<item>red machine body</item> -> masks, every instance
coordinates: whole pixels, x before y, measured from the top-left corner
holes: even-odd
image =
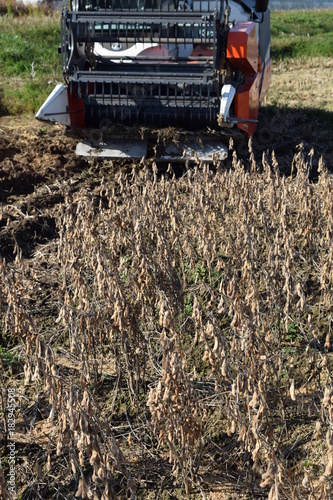
[[[257,24],[251,21],[242,21],[235,24],[233,28],[229,31],[227,46],[227,57],[232,67],[241,70],[243,76],[243,80],[237,88],[235,98],[235,118],[238,119],[237,127],[242,130],[250,137],[254,135],[257,125],[260,101],[262,101],[271,81],[271,60],[265,61],[261,61],[257,31]]]

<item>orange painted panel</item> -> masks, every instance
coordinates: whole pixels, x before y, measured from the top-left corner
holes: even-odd
[[[257,120],[259,111],[259,100],[260,84],[261,74],[256,74],[258,75],[247,76],[243,84],[238,87],[235,97],[235,116],[244,122],[238,123],[237,127],[245,132],[248,137],[252,137],[256,131],[257,123],[251,121],[246,123],[246,120]]]
[[[255,23],[250,21],[243,21],[241,22],[237,22],[233,28],[229,30],[227,45],[227,58],[233,66],[241,69],[244,73],[251,74],[256,73],[258,70],[259,61],[258,48],[258,43]]]

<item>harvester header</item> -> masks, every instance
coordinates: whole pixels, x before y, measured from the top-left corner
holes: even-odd
[[[257,126],[259,105],[270,83],[270,18],[267,0],[71,0],[61,11],[61,59],[65,83],[57,86],[37,114],[37,118],[62,123],[73,129],[102,129],[111,124],[131,127],[141,125],[157,128],[180,127],[186,130],[209,128],[220,130],[234,128],[252,138]]]

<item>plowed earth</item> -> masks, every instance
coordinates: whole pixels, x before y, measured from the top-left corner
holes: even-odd
[[[64,129],[60,126],[42,126],[31,119],[11,119],[7,117],[1,119],[0,126],[1,130],[0,143],[0,199],[1,213],[0,240],[0,254],[4,257],[11,259],[16,245],[21,248],[24,257],[28,257],[39,243],[44,244],[56,236],[54,217],[67,192],[93,191],[95,185],[99,185],[99,180],[103,175],[114,176],[114,166],[108,162],[97,165],[75,154],[75,140],[66,136]]]
[[[116,184],[119,172],[130,172],[133,166],[133,161],[116,161],[79,158],[75,153],[76,139],[68,136],[62,126],[41,124],[32,117],[0,117],[0,257],[10,261],[14,259],[17,246],[21,249],[23,258],[29,259],[35,257],[38,262],[38,249],[43,248],[44,261],[50,257],[57,247],[51,243],[57,240],[56,221],[61,205],[68,196],[78,199],[89,195],[89,199],[99,201],[102,179],[104,185],[110,188]],[[261,110],[260,127],[267,133],[261,135],[265,138],[269,134],[270,142],[262,144],[257,136],[253,139],[256,161],[260,168],[260,159],[263,152],[270,156],[274,154],[278,162],[282,175],[290,175],[293,163],[293,157],[301,151],[312,160],[312,167],[309,171],[309,175],[315,183],[318,163],[322,156],[329,170],[333,171],[332,90],[327,95],[327,102],[324,108],[315,104],[313,95],[314,89],[310,84],[308,101],[303,102],[303,106],[291,107],[278,105],[272,97]],[[235,146],[245,165],[250,165],[249,155],[243,145],[235,141]],[[45,271],[45,284],[40,281],[41,287],[46,287],[48,291],[56,286],[57,276],[49,276]],[[36,308],[48,307],[45,303],[45,288],[40,292],[36,291]],[[36,458],[34,448],[30,446],[23,452],[33,464]],[[275,67],[275,83],[282,70],[286,74],[285,68]],[[234,496],[217,493],[209,498],[232,498]],[[299,88],[299,98],[304,99],[304,86]],[[297,70],[289,83],[288,92],[297,76]],[[277,95],[282,92],[277,83],[274,88]],[[181,174],[183,167],[174,165],[174,169]],[[231,159],[225,162],[226,168],[230,168]],[[303,73],[302,81],[310,81]],[[327,82],[327,74],[323,75],[322,81]],[[332,63],[325,70],[331,71]],[[320,74],[317,67],[316,78]],[[163,170],[168,166],[159,166]],[[46,262],[40,261],[40,267]],[[237,493],[234,498],[241,498]]]
[[[75,149],[77,139],[68,136],[62,126],[42,124],[32,118],[2,117],[0,121],[0,249],[1,256],[12,260],[16,244],[22,249],[24,258],[31,256],[37,244],[43,244],[56,237],[55,216],[67,193],[98,193],[101,179],[104,178],[109,186],[113,184],[119,171],[130,171],[134,161],[117,161],[90,159],[76,156]],[[270,132],[269,143],[261,143],[257,136],[253,139],[256,158],[259,163],[263,151],[269,155],[274,151],[282,173],[289,175],[294,155],[302,148],[305,154],[310,154],[313,148],[313,157],[311,176],[316,178],[316,167],[321,155],[329,169],[333,167],[333,138],[331,132],[331,113],[326,112],[323,119],[322,113],[304,110],[263,107],[261,111],[261,129]],[[246,164],[249,156],[246,143],[236,143],[235,147]],[[226,168],[230,164],[226,160]],[[182,172],[181,166],[177,171]]]

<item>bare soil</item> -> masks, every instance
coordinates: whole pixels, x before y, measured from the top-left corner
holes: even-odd
[[[22,247],[23,253],[29,254],[35,243],[47,241],[54,233],[52,213],[63,199],[64,188],[76,192],[83,188],[92,191],[102,176],[112,179],[119,168],[130,168],[131,164],[103,162],[94,162],[75,156],[75,140],[65,135],[64,127],[38,123],[33,117],[7,117],[0,117],[0,206],[14,205],[12,217],[3,219],[0,224],[0,255],[5,256],[12,254],[15,242]],[[316,166],[321,155],[329,169],[333,168],[333,98],[331,77],[333,68],[333,58],[319,58],[310,60],[290,60],[272,64],[272,83],[261,110],[260,128],[269,133],[269,142],[262,144],[256,136],[253,143],[258,158],[263,151],[274,152],[282,172],[289,174],[294,155],[301,144],[307,154],[314,149],[313,162],[313,171],[309,174],[316,178]],[[237,145],[238,151],[246,159],[246,144]]]
[[[103,176],[114,177],[115,167],[110,162],[106,162],[97,164],[75,154],[76,140],[67,136],[63,127],[55,125],[41,124],[32,118],[26,117],[20,118],[2,117],[0,121],[0,200],[2,213],[0,228],[0,254],[4,257],[11,259],[16,245],[22,249],[23,256],[28,257],[39,243],[44,244],[56,236],[54,221],[54,216],[64,199],[65,193],[71,192],[86,191],[92,192]],[[117,167],[121,166],[120,162]]]
[[[30,256],[36,245],[45,243],[56,236],[54,221],[54,216],[63,200],[66,192],[94,192],[104,176],[110,184],[120,170],[130,171],[134,161],[116,161],[89,159],[77,156],[75,152],[76,139],[67,135],[64,127],[57,125],[42,124],[31,117],[1,117],[0,122],[0,199],[2,214],[0,225],[0,255],[11,259],[16,245],[22,249],[24,256]],[[316,179],[316,169],[319,160],[322,156],[328,169],[333,169],[332,112],[314,109],[285,107],[275,108],[269,102],[261,110],[259,134],[253,140],[256,157],[259,162],[263,151],[270,155],[274,152],[282,174],[290,174],[293,156],[302,148],[308,155],[313,148],[313,168],[309,175]],[[247,143],[234,144],[246,164],[248,158]],[[260,130],[265,133],[269,131],[269,143],[260,143]]]
[[[76,139],[66,134],[63,126],[42,124],[31,117],[0,117],[0,257],[12,262],[18,246],[22,251],[23,258],[36,257],[41,247],[45,257],[46,247],[50,243],[50,256],[57,246],[51,244],[57,237],[56,218],[66,197],[84,198],[88,194],[100,204],[101,180],[110,188],[115,185],[118,172],[131,171],[134,161],[117,161],[89,159],[77,156],[75,152]],[[332,97],[327,84],[327,98],[320,89],[320,99],[316,100],[315,83],[326,82],[332,67],[329,61],[323,68],[315,62],[315,67],[305,68],[300,73],[300,66],[289,68],[283,65],[274,67],[272,88],[261,111],[259,135],[254,138],[253,144],[258,166],[262,154],[275,155],[282,175],[290,175],[294,156],[301,150],[312,157],[312,168],[308,175],[316,182],[318,164],[321,156],[329,170],[333,172]],[[240,493],[221,493],[218,486],[208,499],[241,498]],[[244,151],[244,144],[235,144],[245,164],[249,163],[249,154]],[[27,458],[34,463],[36,453],[31,443],[29,449],[25,449]],[[36,307],[43,307],[45,291],[36,297]],[[56,277],[52,276],[46,284],[50,294],[52,286],[56,286]],[[266,138],[268,133],[270,139],[268,143],[260,142],[260,130]],[[295,84],[295,99],[288,101],[293,83]],[[41,439],[45,429],[41,430],[41,434],[35,440]],[[62,361],[64,366],[66,356],[63,352]],[[20,439],[24,443],[24,432]]]

